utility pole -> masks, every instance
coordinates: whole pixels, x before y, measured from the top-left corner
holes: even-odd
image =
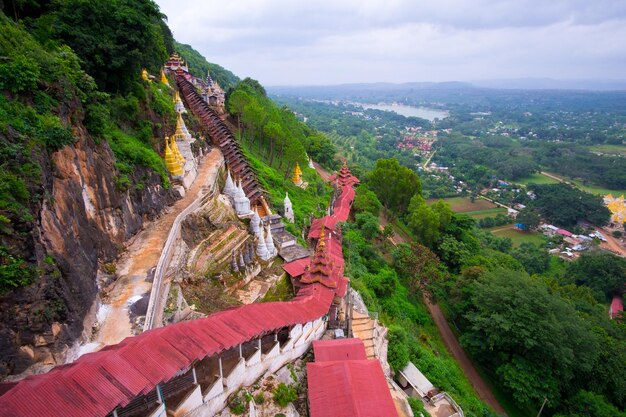
[[[541,414],[547,402],[548,402],[547,397],[544,397],[544,401],[540,409],[538,415],[537,413],[537,417],[540,417]]]

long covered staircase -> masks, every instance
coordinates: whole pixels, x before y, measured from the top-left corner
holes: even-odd
[[[179,74],[176,78],[176,82],[184,100],[195,116],[201,120],[203,128],[206,130],[214,144],[219,147],[223,154],[228,166],[235,178],[241,179],[243,188],[247,196],[252,204],[257,206],[261,217],[268,215],[270,211],[264,198],[264,192],[258,181],[257,176],[244,155],[239,144],[230,130],[220,118],[201,97],[192,83],[183,76]]]

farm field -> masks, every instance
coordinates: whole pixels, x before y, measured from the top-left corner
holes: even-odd
[[[463,197],[452,197],[441,199],[451,205],[451,209],[455,212],[462,213],[472,213],[483,212],[487,210],[495,209],[499,208],[494,204],[488,201],[481,199],[476,199],[473,203],[469,198]],[[426,201],[430,204],[434,203],[440,199],[430,199]]]
[[[524,232],[517,229],[512,225],[508,225],[506,226],[500,226],[489,229],[486,229],[496,236],[501,237],[508,237],[512,239],[513,245],[514,247],[518,247],[523,243],[530,243],[539,244],[544,242],[544,238],[542,234],[538,232]]]
[[[472,203],[470,199],[465,197],[451,197],[449,198],[441,199],[449,204],[454,212],[466,214],[475,219],[479,219],[487,217],[494,217],[499,214],[506,214],[507,210],[483,199],[477,199]],[[431,204],[439,200],[437,199],[430,199],[426,201]]]

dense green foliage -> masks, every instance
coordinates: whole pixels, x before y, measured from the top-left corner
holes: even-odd
[[[29,9],[24,17],[25,24],[40,42],[48,44],[69,45],[80,58],[82,68],[95,79],[100,88],[109,92],[128,92],[142,67],[146,67],[156,73],[173,47],[173,39],[169,30],[162,20],[164,16],[160,12],[158,7],[152,0],[118,0],[114,3],[104,0],[85,1],[81,0],[64,0],[52,2],[31,2],[41,4],[39,10]]]
[[[199,78],[205,79],[208,71],[214,80],[226,91],[235,86],[240,80],[237,76],[230,71],[216,64],[208,62],[205,57],[189,45],[175,42],[174,47],[176,51],[185,61],[188,65],[190,73]]]
[[[5,293],[17,288],[31,284],[36,277],[36,271],[25,262],[22,258],[11,255],[9,251],[4,246],[0,246],[0,295],[4,295]]]
[[[462,342],[472,355],[495,373],[499,381],[510,391],[517,402],[524,406],[540,404],[545,396],[551,401],[551,408],[558,409],[564,398],[568,398],[582,388],[602,394],[621,407],[626,399],[623,392],[624,382],[618,381],[626,366],[626,361],[612,370],[616,362],[625,358],[624,343],[625,331],[608,322],[601,308],[589,299],[585,291],[577,291],[575,287],[555,288],[540,279],[532,279],[522,272],[503,269],[483,273],[478,279],[467,285],[454,308],[458,315],[462,317]]]
[[[570,264],[567,270],[566,278],[570,282],[580,285],[584,285],[595,291],[596,297],[600,302],[604,301],[612,296],[621,294],[626,286],[626,259],[615,256],[609,253],[593,253],[591,254],[583,254],[578,261]]]
[[[293,112],[286,108],[281,108],[265,95],[265,89],[255,80],[246,78],[235,86],[228,95],[227,102],[227,109],[236,119],[241,132],[241,140],[269,166],[283,172],[286,178],[290,176],[297,163],[302,167],[306,166],[308,162],[306,156],[307,151],[319,160],[332,166],[336,164],[334,157],[335,151],[326,138],[309,128],[297,119]]]
[[[421,184],[417,175],[410,169],[400,164],[397,159],[377,159],[375,168],[371,173],[368,179],[369,186],[377,195],[384,207],[390,210],[401,214],[405,213],[413,196],[416,195],[421,195]]]
[[[536,199],[530,202],[530,207],[535,209],[548,221],[561,226],[571,226],[576,224],[578,220],[587,220],[594,224],[601,225],[607,224],[610,217],[610,213],[607,207],[604,205],[601,197],[586,193],[568,185],[560,183],[561,184],[534,185],[530,187],[536,195]]]

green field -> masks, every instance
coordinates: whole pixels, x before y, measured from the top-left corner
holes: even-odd
[[[535,173],[530,176],[516,181],[516,183],[525,185],[532,184],[555,184],[559,182],[552,178],[546,176],[540,173]]]
[[[488,201],[477,198],[473,203],[469,198],[463,197],[453,197],[441,199],[450,205],[451,209],[455,212],[464,213],[481,212],[499,207]],[[426,201],[430,204],[432,204],[440,199],[430,199]]]
[[[604,196],[608,194],[619,195],[626,193],[626,190],[613,190],[590,184],[583,184],[583,182],[579,180],[574,180],[570,178],[555,174],[550,173],[550,174],[563,179],[563,181],[573,184],[580,189],[589,193]],[[515,181],[519,184],[525,185],[532,184],[555,184],[559,182],[553,178],[548,177],[540,173],[536,173],[531,176]],[[619,147],[619,145],[598,145],[601,146],[615,146]]]
[[[513,242],[513,246],[517,247],[526,242],[529,243],[539,244],[544,242],[544,237],[541,233],[535,232],[526,232],[515,229],[513,225],[507,226],[500,226],[489,229],[485,229],[491,232],[495,235],[499,237],[506,237],[511,238]]]
[[[476,211],[466,212],[463,213],[475,219],[479,219],[489,217],[494,217],[499,214],[503,214],[506,215],[508,211],[504,208],[500,207],[494,207],[494,208]]]
[[[599,153],[618,155],[626,156],[626,145],[621,145],[604,144],[591,146],[588,149],[593,152],[601,152]]]

